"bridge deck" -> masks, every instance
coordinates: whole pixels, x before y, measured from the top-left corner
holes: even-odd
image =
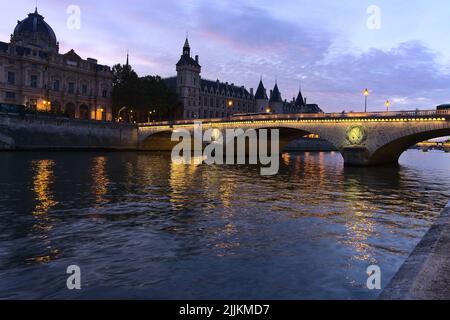
[[[224,118],[192,119],[188,120],[167,121],[148,123],[141,123],[137,126],[144,127],[158,126],[191,125],[196,121],[206,123],[224,123],[274,121],[294,121],[317,122],[330,122],[337,121],[341,122],[348,121],[348,122],[359,121],[420,121],[425,119],[434,120],[450,120],[450,110],[416,110],[412,111],[390,112],[355,113],[329,113],[307,114],[276,114],[243,116]]]

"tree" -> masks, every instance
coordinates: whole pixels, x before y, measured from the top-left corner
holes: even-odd
[[[121,108],[126,107],[126,112],[120,114],[127,121],[131,121],[131,111],[139,107],[140,97],[140,81],[138,76],[131,66],[117,64],[112,68],[113,76],[113,83],[112,98],[113,114],[116,119],[118,117],[118,113]]]
[[[178,104],[178,96],[171,89],[167,87],[164,81],[158,76],[146,76],[141,79],[141,106],[140,110],[144,111],[149,120],[155,120],[159,121],[164,120],[172,120],[175,118],[175,114]]]
[[[126,106],[127,110],[120,114],[124,121],[129,121],[143,122],[152,121],[173,120],[180,117],[180,106],[178,97],[173,90],[167,87],[164,81],[158,76],[147,76],[140,78],[138,76],[131,66],[118,64],[113,67],[113,89],[112,93],[113,105],[113,111],[116,118],[120,109]]]

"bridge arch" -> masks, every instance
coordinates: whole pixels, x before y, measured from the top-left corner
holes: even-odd
[[[400,157],[408,148],[415,145],[420,142],[426,141],[432,139],[443,137],[450,136],[450,128],[444,128],[442,129],[438,129],[414,133],[393,140],[385,144],[379,148],[371,155],[370,160],[371,164],[375,165],[378,164],[397,164]]]
[[[173,130],[166,130],[163,131],[147,134],[140,137],[139,142],[139,149],[147,151],[171,151],[179,142],[172,142],[171,139]]]

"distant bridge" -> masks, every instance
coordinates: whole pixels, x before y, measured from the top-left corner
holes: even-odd
[[[367,166],[398,163],[399,157],[405,150],[419,142],[439,137],[450,136],[450,110],[415,111],[360,113],[300,114],[246,116],[223,119],[199,119],[195,121],[202,121],[204,130],[215,128],[223,132],[227,129],[280,129],[280,148],[284,147],[293,140],[312,134],[316,134],[333,144],[343,157],[345,165]],[[184,120],[180,121],[138,124],[138,149],[153,151],[170,151],[177,142],[171,142],[172,131],[179,129],[186,129],[193,133],[194,125],[194,120]]]

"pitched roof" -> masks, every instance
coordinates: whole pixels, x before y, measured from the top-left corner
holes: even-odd
[[[275,86],[271,94],[270,101],[271,102],[283,102],[282,97],[281,99],[281,94],[277,85],[276,83]]]
[[[187,55],[182,55],[180,59],[176,65],[176,66],[180,66],[191,65],[197,67],[201,67],[197,61],[191,57]]]
[[[70,59],[78,60],[82,60],[80,56],[77,54],[76,53],[72,48],[70,51],[63,55],[66,57]]]
[[[233,96],[241,96],[245,97],[250,98],[250,94],[245,87],[239,87],[232,84],[224,83],[219,81],[215,81],[203,79],[201,79],[201,86],[202,90],[211,90],[211,89],[215,92],[225,93],[226,95]]]
[[[261,79],[259,85],[255,94],[255,99],[260,100],[268,100],[268,97],[262,81]]]
[[[296,106],[304,106],[305,104],[304,98],[303,98],[301,90],[300,89],[296,100],[295,101]]]
[[[185,43],[183,48],[190,48],[189,41],[188,42],[188,37],[186,37]]]

